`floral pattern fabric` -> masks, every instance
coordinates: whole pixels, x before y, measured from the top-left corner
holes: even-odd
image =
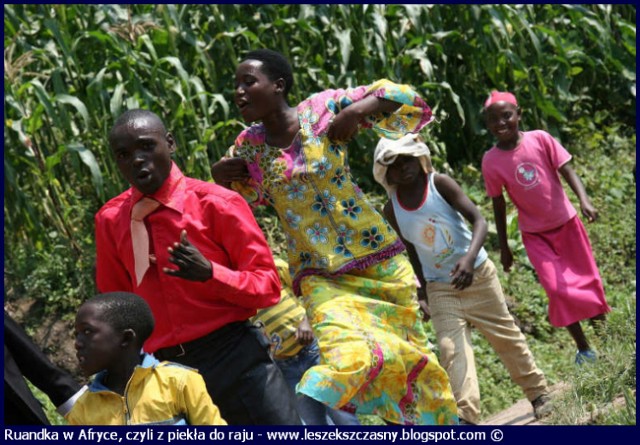
[[[408,261],[401,255],[362,270],[354,271],[333,279],[321,276],[310,276],[302,279],[303,301],[320,346],[322,364],[308,369],[297,387],[297,392],[322,401],[332,407],[354,411],[360,414],[372,414],[396,424],[418,425],[457,424],[457,409],[447,375],[434,354],[428,349],[426,336],[414,295],[414,274]]]
[[[270,205],[276,210],[287,238],[289,263],[295,293],[301,296],[321,349],[321,364],[307,370],[296,390],[332,407],[379,415],[390,422],[402,424],[457,424],[456,406],[446,374],[428,348],[417,303],[412,297],[415,292],[414,276],[410,264],[399,253],[405,248],[391,227],[366,199],[352,177],[347,160],[347,144],[330,142],[327,136],[329,122],[340,110],[370,95],[401,103],[400,108],[394,112],[371,116],[359,123],[361,128],[374,130],[380,136],[396,139],[410,132],[417,132],[432,119],[430,107],[410,87],[381,80],[371,85],[342,90],[328,90],[314,95],[297,105],[300,130],[288,148],[278,148],[267,145],[263,124],[253,125],[238,136],[228,155],[246,159],[251,180],[231,185],[254,205]]]
[[[316,274],[329,276],[344,273],[355,268],[362,268],[393,256],[404,249],[395,232],[366,199],[352,177],[348,163],[345,143],[331,142],[327,136],[329,122],[340,110],[370,95],[403,104],[396,112],[371,116],[360,123],[361,128],[372,129],[381,136],[396,139],[409,132],[416,132],[433,119],[430,108],[410,87],[393,83],[387,80],[381,80],[371,85],[342,90],[328,90],[314,95],[297,105],[300,130],[289,147],[281,148],[267,146],[264,125],[254,125],[242,132],[236,140],[231,154],[247,161],[251,179],[244,183],[233,183],[232,187],[254,205],[272,205],[279,216],[287,238],[288,256],[296,294],[300,294],[299,283],[304,276]]]

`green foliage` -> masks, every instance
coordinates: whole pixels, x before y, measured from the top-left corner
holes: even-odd
[[[430,136],[433,147],[447,147],[444,156],[457,165],[466,160],[476,162],[489,142],[478,113],[489,89],[496,88],[515,90],[525,111],[524,127],[543,127],[558,135],[579,116],[595,116],[597,124],[617,122],[630,127],[635,124],[635,8],[629,5],[165,5],[139,4],[125,5],[15,5],[4,5],[5,89],[5,152],[5,228],[5,238],[10,245],[25,244],[38,251],[50,245],[46,234],[56,229],[76,257],[82,256],[79,237],[92,223],[93,213],[103,202],[125,188],[109,152],[105,136],[115,117],[128,108],[145,107],[162,114],[180,146],[176,158],[186,174],[208,180],[210,160],[219,158],[243,127],[232,104],[234,67],[246,50],[264,46],[280,50],[293,61],[296,85],[292,93],[292,103],[319,89],[365,84],[381,77],[413,85],[428,98],[440,123],[433,125]],[[371,150],[356,149],[375,145],[373,135],[362,135],[352,144],[351,163],[363,189],[375,188],[370,172]]]
[[[32,384],[28,382],[28,386],[36,398],[42,405],[46,415],[52,425],[67,425],[68,423],[56,410],[56,408],[46,394],[45,394]]]
[[[34,298],[41,303],[44,310],[44,315],[58,314],[67,317],[74,317],[77,309],[84,300],[95,293],[93,285],[93,255],[88,255],[78,258],[68,255],[67,247],[63,244],[54,244],[48,250],[34,251],[28,251],[20,247],[10,255],[10,260],[5,253],[5,280],[12,284],[6,288],[5,299],[14,300],[26,297]]]

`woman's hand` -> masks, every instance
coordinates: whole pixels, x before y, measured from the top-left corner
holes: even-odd
[[[399,103],[370,95],[344,108],[331,120],[328,128],[327,135],[331,141],[342,142],[346,142],[352,139],[358,132],[360,123],[367,117],[373,115],[381,113],[391,113],[396,111],[402,105]]]
[[[211,166],[211,175],[216,183],[229,189],[231,181],[244,181],[250,177],[248,170],[246,160],[239,158],[226,158],[218,161]]]

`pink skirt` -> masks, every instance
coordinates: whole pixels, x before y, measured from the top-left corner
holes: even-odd
[[[606,301],[601,278],[594,259],[589,239],[580,217],[576,216],[565,224],[553,230],[538,233],[522,232],[522,239],[529,258],[537,273],[540,282],[549,297],[549,320],[554,327],[564,327],[579,321],[603,314],[611,310]]]

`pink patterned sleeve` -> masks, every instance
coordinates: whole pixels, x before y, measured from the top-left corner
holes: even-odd
[[[407,85],[397,84],[385,79],[381,79],[370,85],[346,89],[326,90],[311,97],[299,105],[298,109],[302,114],[302,122],[309,122],[315,134],[321,134],[326,131],[331,118],[343,109],[368,96],[372,96],[389,100],[401,104],[400,108],[393,113],[383,113],[367,117],[361,124],[362,128],[372,128],[379,136],[394,139],[401,137],[408,133],[416,133],[433,120],[431,109],[412,87]]]
[[[250,145],[252,138],[257,139],[256,135],[252,135],[248,129],[240,133],[236,139],[234,146],[230,147],[224,157],[226,158],[235,157],[241,157],[247,162],[247,166],[251,177],[249,180],[241,182],[235,181],[231,183],[231,188],[242,196],[253,207],[257,207],[266,204],[261,186],[262,180],[262,172],[259,166],[257,156],[259,156],[255,150],[237,149],[242,146],[246,142]]]

